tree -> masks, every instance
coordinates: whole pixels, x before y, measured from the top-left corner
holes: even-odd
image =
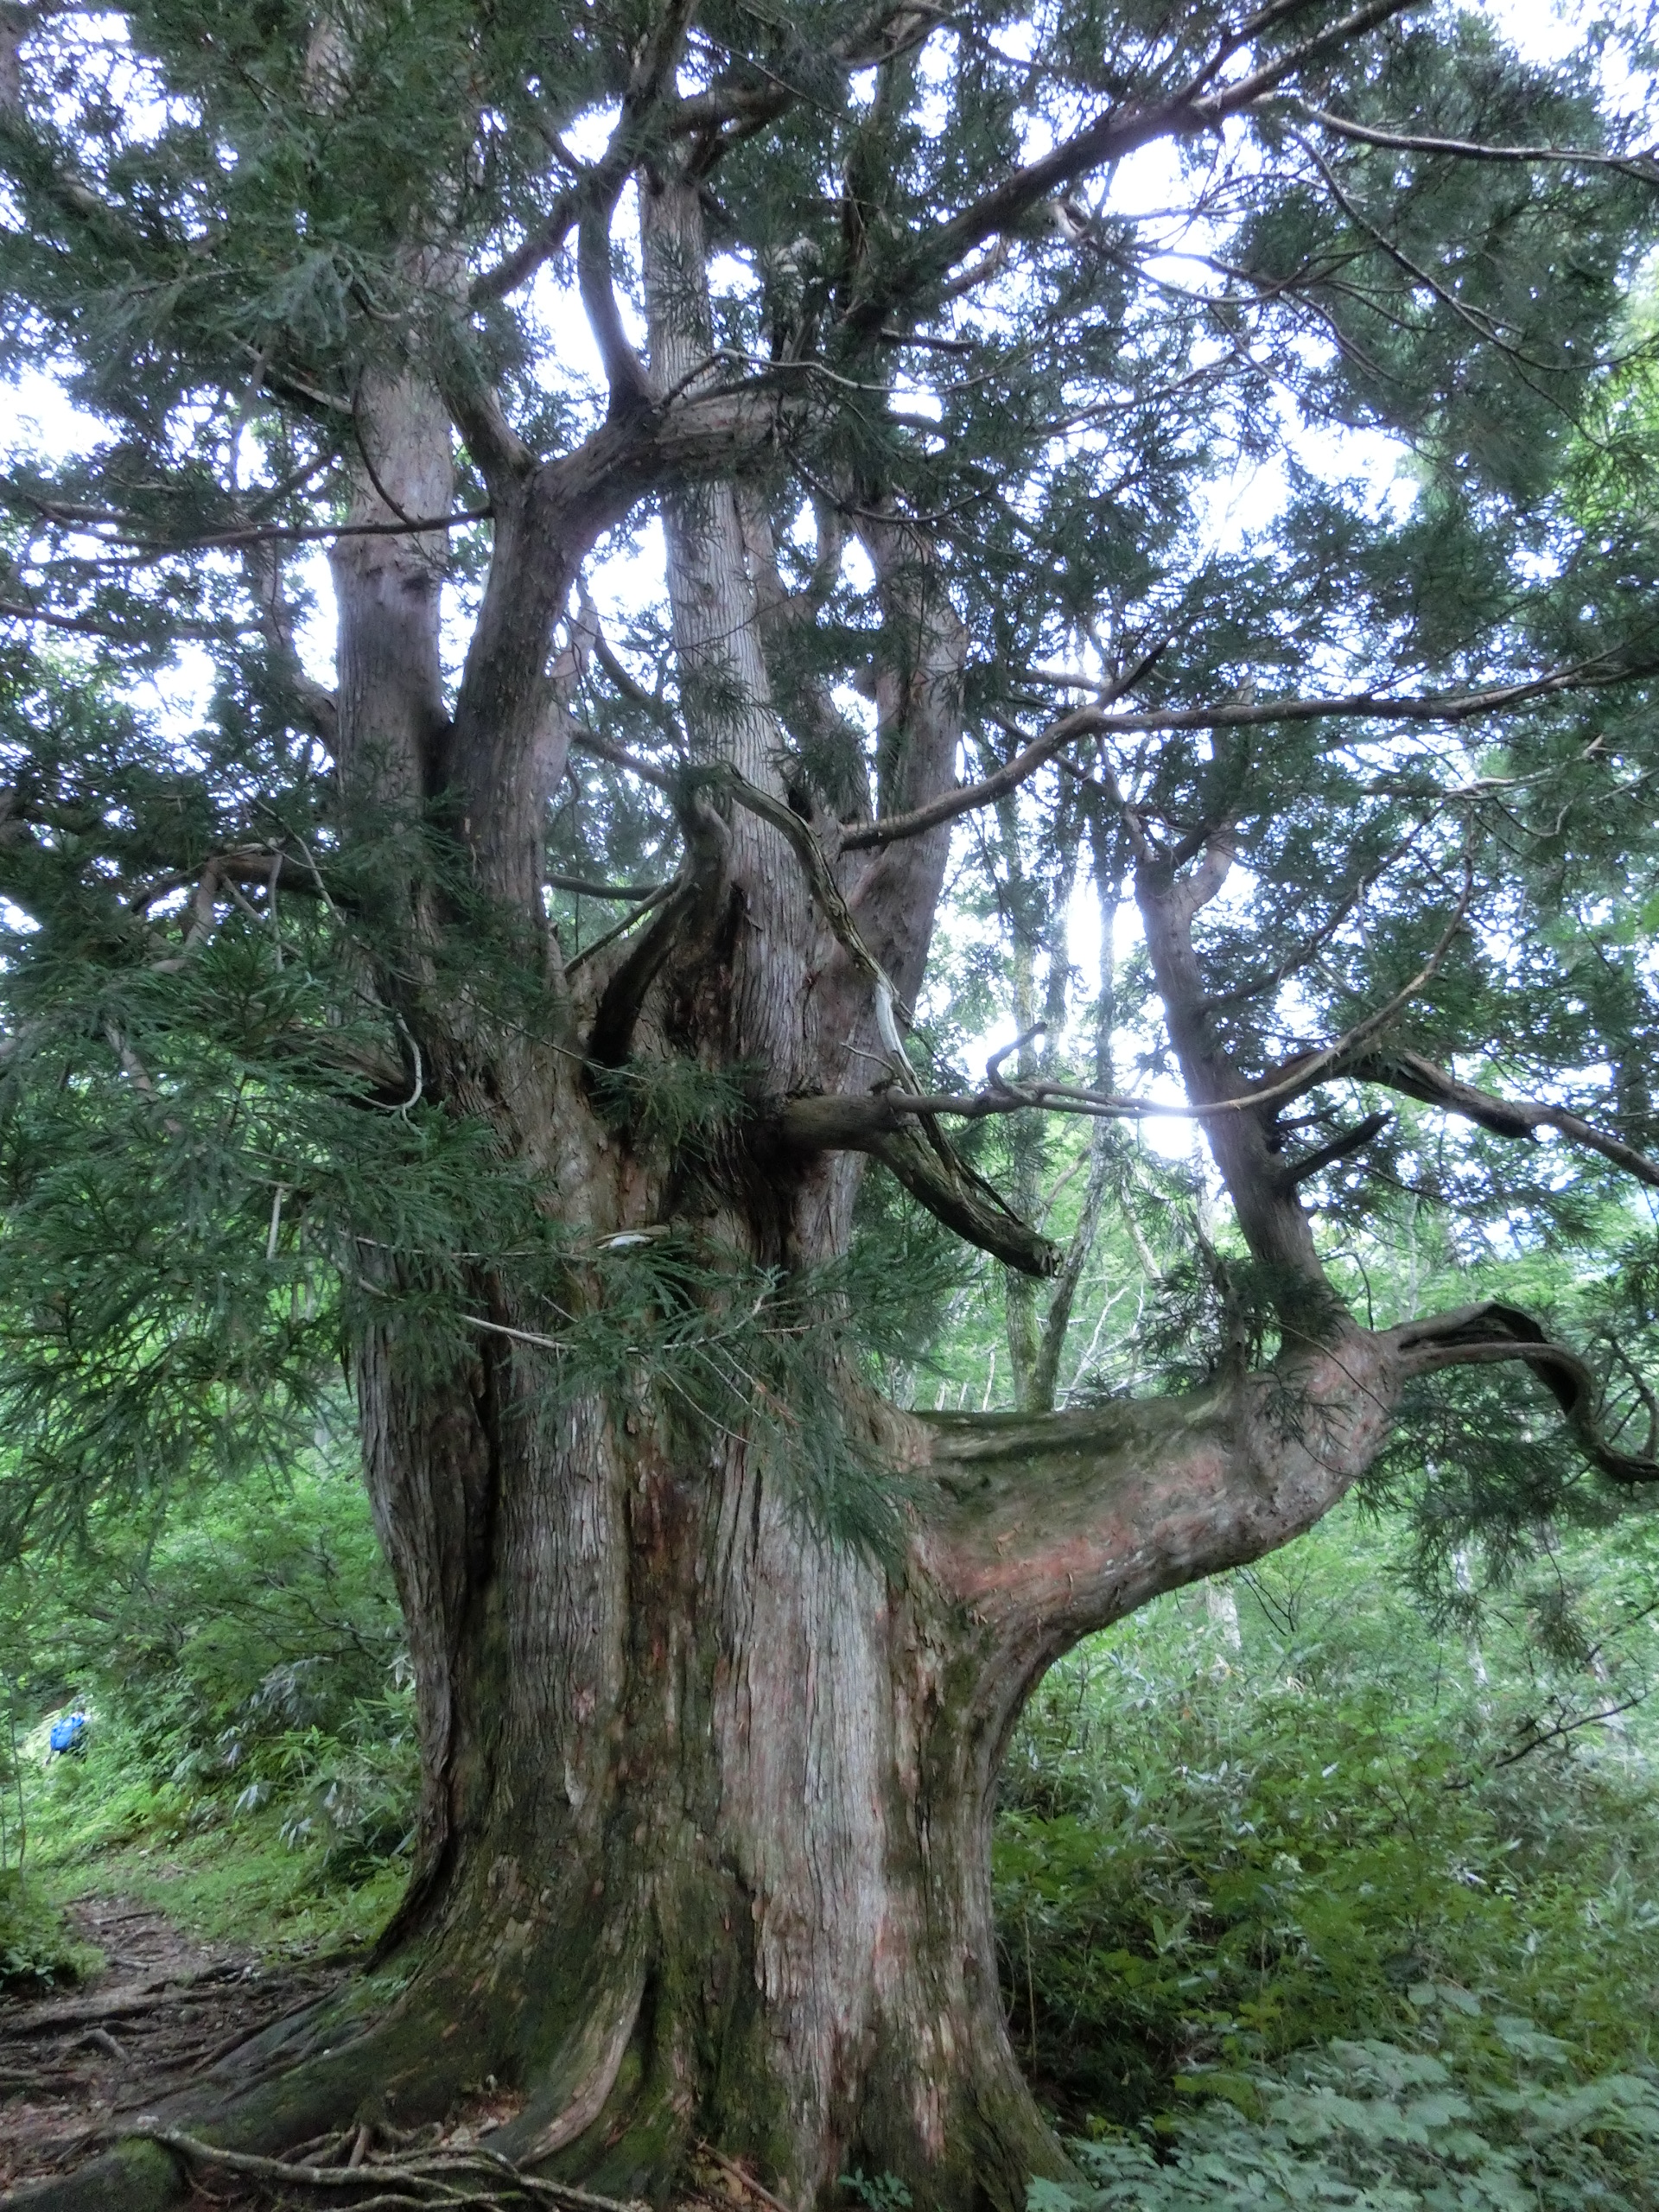
[[[8,480],[6,1307],[13,1532],[67,1530],[104,1488],[162,1486],[284,1447],[343,1356],[416,1674],[423,1778],[417,1867],[375,1975],[221,2066],[188,2109],[231,2144],[280,2148],[353,2114],[415,2122],[488,2074],[524,2097],[503,2151],[601,2191],[663,2193],[703,2138],[805,2202],[855,2164],[938,2204],[1020,2202],[1028,2176],[1064,2168],[1009,2051],[994,1967],[986,1827],[1000,1753],[1028,1690],[1057,1653],[1157,1592],[1284,1543],[1363,1474],[1426,1377],[1500,1362],[1523,1425],[1540,1381],[1601,1480],[1654,1476],[1615,1436],[1641,1383],[1496,1303],[1362,1326],[1324,1217],[1388,1236],[1403,1182],[1444,1205],[1556,1218],[1620,1176],[1657,1184],[1642,1061],[1651,979],[1613,926],[1651,881],[1649,533],[1636,505],[1579,529],[1561,473],[1620,358],[1619,299],[1651,224],[1653,178],[1581,75],[1529,68],[1482,20],[1382,0],[949,12],[908,0],[792,9],[190,1],[84,17],[41,4],[3,17],[10,361],[57,375],[82,413],[67,453],[15,453]],[[1209,1143],[1231,1216],[1192,1235],[1193,1294],[1218,1331],[1195,1389],[1047,1416],[921,1418],[880,1399],[868,1363],[917,1286],[859,1211],[872,1159],[929,1218],[1039,1283],[1069,1264],[970,1159],[972,1136],[1013,1116],[1020,1197],[1040,1113],[1134,1121],[1147,1102],[1116,1090],[1113,1038],[1139,1018]],[[1146,954],[1083,1082],[1033,1052],[976,1089],[913,1026],[957,825],[964,868],[999,855],[1030,978],[1080,863],[1135,897]],[[162,2202],[183,2179],[157,2149],[128,2150],[41,2202]],[[1408,498],[1320,471],[1312,441],[1370,429],[1414,457]],[[661,561],[664,604],[601,611],[590,563],[618,545]],[[331,683],[306,659],[307,546],[325,545],[337,629]],[[1446,1117],[1511,1144],[1554,1132],[1529,1167],[1436,1136]],[[1219,488],[1246,470],[1262,490],[1259,528],[1218,533]],[[1108,1128],[1088,1182],[1096,1220],[1122,1181]]]

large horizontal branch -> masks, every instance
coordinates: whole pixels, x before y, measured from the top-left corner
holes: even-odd
[[[1400,1382],[1397,1356],[1387,1339],[1354,1330],[1334,1345],[1288,1355],[1265,1373],[1236,1376],[1186,1396],[1129,1401],[1048,1414],[915,1416],[917,1470],[933,1493],[922,1510],[916,1544],[921,1569],[982,1630],[987,1671],[980,1691],[999,1707],[985,1717],[993,1729],[1036,1673],[1082,1636],[1107,1626],[1166,1591],[1250,1560],[1302,1534],[1332,1508],[1373,1462],[1387,1440]]]
[[[126,894],[124,901],[130,912],[142,914],[163,898],[211,874],[220,882],[246,883],[270,888],[280,880],[284,892],[297,891],[333,904],[314,861],[308,857],[298,861],[280,846],[245,844],[208,852],[188,868],[174,868]]]
[[[1404,1387],[1414,1377],[1459,1366],[1519,1360],[1550,1389],[1586,1458],[1608,1478],[1626,1484],[1659,1480],[1659,1461],[1614,1450],[1601,1431],[1595,1379],[1583,1361],[1516,1307],[1485,1303],[1376,1332],[1348,1328],[1334,1342],[1284,1353],[1266,1372],[1236,1376],[1182,1398],[1129,1401],[1057,1414],[909,1416],[918,1496],[931,1495],[918,1516],[918,1566],[983,1632],[982,1717],[993,1730],[1010,1719],[1029,1680],[1080,1636],[1109,1624],[1163,1592],[1256,1558],[1314,1524],[1373,1463],[1389,1435]]]
[[[441,533],[492,518],[493,510],[486,506],[431,517],[405,517],[393,520],[353,523],[337,522],[301,525],[251,524],[164,539],[138,531],[124,517],[100,515],[95,521],[43,501],[28,502],[47,521],[60,528],[84,531],[119,554],[123,565],[155,562],[181,553],[239,549],[266,544],[316,543],[361,537],[397,537]],[[51,620],[36,613],[34,619]]]
[[[1486,690],[1402,698],[1376,691],[1198,708],[1112,712],[1102,702],[1081,707],[1059,718],[991,775],[941,795],[924,806],[845,831],[842,849],[857,849],[918,835],[1007,795],[1071,745],[1086,738],[1252,728],[1330,719],[1456,724],[1556,694],[1632,680],[1654,672],[1649,667],[1603,654],[1539,677]],[[1133,688],[1145,665],[1118,685],[1119,692]]]
[[[1347,1078],[1373,1084],[1442,1109],[1507,1138],[1532,1139],[1543,1128],[1599,1154],[1650,1187],[1659,1187],[1659,1162],[1569,1110],[1537,1099],[1509,1100],[1468,1084],[1418,1055],[1396,1049],[1352,1055],[1308,1054],[1282,1079],[1236,1097],[1202,1105],[1096,1091],[1039,1078],[975,1092],[910,1091],[893,1089],[873,1092],[804,1096],[788,1100],[781,1110],[782,1125],[790,1143],[805,1150],[868,1149],[873,1141],[923,1116],[976,1120],[1028,1110],[1107,1119],[1178,1119],[1205,1122],[1271,1104],[1284,1104],[1324,1082]],[[1355,1147],[1359,1139],[1352,1133],[1325,1149],[1333,1159]],[[1317,1169],[1311,1157],[1291,1164],[1299,1180]],[[1303,1080],[1298,1071],[1317,1061],[1318,1066]]]
[[[0,601],[0,618],[36,624],[72,633],[96,638],[108,643],[131,645],[131,633],[113,623],[86,613],[67,613],[21,601]],[[167,638],[171,640],[187,638],[200,642],[229,644],[239,634],[247,634],[253,626],[200,622],[167,616]]]
[[[611,883],[551,871],[544,879],[549,887],[575,895],[624,902],[653,899],[662,894],[667,887],[664,882],[628,885]]]

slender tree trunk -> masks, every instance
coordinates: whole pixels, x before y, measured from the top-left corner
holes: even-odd
[[[1054,1407],[1063,1353],[1077,1294],[1094,1244],[1123,1142],[1122,1135],[1111,1122],[1102,1118],[1090,1127],[1087,1175],[1077,1221],[1042,1320],[1027,1395],[1030,1409],[1046,1412]],[[1100,924],[1100,983],[1095,1012],[1094,1063],[1090,1077],[1096,1091],[1109,1095],[1116,1090],[1115,1042],[1116,1025],[1116,919],[1123,889],[1122,864],[1114,868],[1114,843],[1096,818],[1090,823]]]

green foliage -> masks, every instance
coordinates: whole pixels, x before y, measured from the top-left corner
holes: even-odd
[[[0,1988],[11,1995],[44,1994],[64,1982],[73,1982],[94,1971],[101,1962],[101,1953],[73,1935],[61,1915],[36,1883],[14,1867],[0,1870]]]
[[[47,1760],[43,1720],[23,1748],[33,1859],[60,1885],[82,1881],[118,1856],[141,1887],[146,1856],[159,1853],[191,1864],[208,1917],[227,1849],[239,1862],[239,1888],[257,1888],[273,1916],[362,1921],[348,1898],[362,1889],[369,1919],[389,1904],[405,1865],[416,1778],[409,1669],[397,1608],[373,1538],[360,1484],[321,1458],[300,1464],[287,1479],[214,1488],[158,1522],[108,1510],[95,1517],[87,1546],[16,1564],[0,1589],[0,1627],[22,1695],[38,1713],[74,1702],[91,1714],[84,1752]]]
[[[1599,2205],[1615,2212],[1644,2212],[1659,2201],[1653,2174],[1659,2147],[1659,2082],[1642,2074],[1606,2074],[1587,2082],[1573,2079],[1567,2050],[1522,2017],[1479,2019],[1479,2036],[1451,2031],[1436,2049],[1337,2038],[1317,2056],[1221,2083],[1201,2114],[1169,2122],[1156,2148],[1138,2136],[1110,2137],[1076,2145],[1076,2158],[1094,2186],[1082,2189],[1037,2180],[1028,2190],[1027,2212],[1294,2212],[1294,2207],[1347,2206],[1353,2212],[1573,2212]]]
[[[1410,1529],[1350,1511],[1235,1587],[1240,1641],[1193,1596],[1165,1600],[1053,1670],[1022,1724],[1006,1773],[994,1859],[1005,1995],[1015,2042],[1103,2193],[1077,2202],[1191,2212],[1246,2204],[1350,2203],[1363,2208],[1652,2206],[1659,2097],[1653,1993],[1659,1986],[1659,1790],[1644,1712],[1618,1713],[1655,1677],[1638,1619],[1622,1687],[1609,1677],[1613,1646],[1545,1655],[1524,1606],[1491,1609],[1438,1641],[1406,1592]],[[1558,1552],[1557,1565],[1592,1608],[1647,1569],[1605,1535]]]
[[[908,2212],[913,2200],[911,2190],[902,2179],[888,2172],[868,2177],[861,2167],[838,2177],[838,2183],[870,2212]]]
[[[1062,696],[1051,673],[1091,653],[1138,669],[1132,703],[1173,723],[1057,766],[981,817],[957,845],[949,926],[931,979],[918,976],[933,1057],[943,1068],[1008,1013],[1044,1022],[1043,1070],[1111,1085],[1169,1074],[1145,957],[1123,942],[1107,962],[1086,1042],[1070,1035],[1079,984],[1066,939],[1072,897],[1090,870],[1114,916],[1134,871],[1117,788],[1170,850],[1225,820],[1249,889],[1202,912],[1194,950],[1218,1046],[1247,1081],[1313,1034],[1335,1035],[1417,974],[1442,931],[1466,859],[1468,924],[1390,1039],[1450,1059],[1490,1052],[1497,1086],[1548,1081],[1638,1143],[1656,1020],[1645,920],[1659,899],[1659,854],[1637,798],[1651,772],[1646,494],[1649,346],[1628,276],[1651,233],[1651,200],[1617,165],[1466,162],[1369,140],[1406,119],[1454,142],[1473,131],[1600,148],[1619,135],[1599,92],[1599,44],[1558,68],[1511,50],[1488,21],[1451,8],[1315,38],[1270,10],[1224,66],[1224,12],[1077,0],[1017,21],[995,3],[920,27],[910,48],[845,67],[852,0],[817,0],[777,29],[739,9],[699,22],[669,79],[780,103],[708,141],[711,313],[724,376],[769,360],[791,398],[760,448],[732,449],[757,543],[779,565],[762,626],[781,783],[842,820],[905,807],[916,580],[845,556],[869,516],[903,505],[965,653],[965,764],[995,773]],[[592,159],[627,88],[639,9],[532,0],[508,21],[454,0],[367,6],[321,29],[302,10],[153,1],[107,38],[91,17],[29,16],[1,148],[15,214],[0,241],[4,365],[54,378],[81,411],[53,451],[20,431],[5,462],[5,605],[42,617],[0,666],[0,1538],[56,1541],[116,1488],[158,1502],[172,1484],[282,1465],[302,1444],[340,1353],[395,1312],[412,1363],[454,1373],[477,1351],[480,1269],[511,1274],[549,1400],[652,1383],[701,1419],[728,1423],[738,1402],[775,1427],[814,1521],[890,1547],[892,1502],[868,1497],[844,1422],[821,1418],[844,1364],[874,1364],[902,1393],[1028,1389],[1034,1294],[1016,1288],[1009,1315],[906,1232],[906,1342],[867,1343],[843,1314],[868,1308],[863,1281],[810,1270],[785,1287],[746,1275],[694,1233],[651,1255],[585,1249],[580,1204],[549,1205],[499,1065],[522,1044],[579,1047],[583,990],[550,985],[544,920],[564,955],[591,955],[594,899],[568,888],[504,914],[479,893],[467,826],[451,815],[458,669],[431,702],[418,804],[372,727],[346,743],[301,658],[311,588],[297,549],[340,521],[378,395],[404,373],[456,411],[459,511],[486,492],[461,449],[495,410],[556,472],[604,412],[562,328],[583,286],[569,256],[511,267],[526,241],[562,236],[570,164]],[[1249,1268],[1201,1176],[1117,1147],[1103,1194],[1072,1132],[983,1130],[962,1149],[1091,1246],[1063,1390],[1176,1387],[1224,1359],[1267,1354],[1281,1285]],[[550,871],[631,884],[673,874],[702,720],[719,721],[708,671],[682,666],[664,595],[634,563],[604,652],[584,596],[524,664],[563,671],[560,710],[601,745],[563,763],[538,823]],[[1402,1111],[1363,1166],[1337,1162],[1309,1188],[1328,1244],[1399,1244],[1402,1186],[1466,1239],[1592,1238],[1605,1181]],[[717,1064],[718,1020],[594,1078],[678,1232],[713,1189],[760,1215],[769,1090],[811,1077]],[[1147,200],[1128,170],[1076,175],[1076,237],[1023,204],[1007,221],[968,214],[1084,117],[1157,109],[1185,84],[1300,56],[1287,82],[1217,137],[1170,115],[1170,171]],[[1569,661],[1630,675],[1593,701],[1548,687],[1497,727],[1291,719],[1229,738],[1193,715],[1252,692],[1507,683]],[[445,576],[452,657],[497,544],[457,523]],[[616,548],[656,558],[642,517],[664,492],[645,472],[600,498]],[[1356,1103],[1327,1084],[1275,1133],[1316,1151]],[[1336,432],[1386,436],[1402,498]],[[1135,1327],[1096,1328],[1108,1301],[1156,1274]],[[605,207],[664,118],[617,145]],[[624,292],[642,282],[635,235],[609,242]],[[952,1342],[925,1376],[924,1338],[948,1300]],[[188,645],[208,678],[197,703],[175,680]],[[1168,254],[1194,251],[1197,289],[1168,282]],[[983,283],[957,249],[997,240]]]
[[[723,931],[741,933],[740,897],[700,921],[640,1026],[652,1049],[602,1074],[582,1066],[594,902],[527,872],[530,912],[493,909],[448,773],[457,735],[557,666],[567,716],[600,750],[572,759],[534,824],[549,870],[665,880],[690,834],[697,725],[731,717],[736,695],[681,659],[661,592],[606,618],[624,661],[556,613],[462,704],[454,670],[423,703],[419,772],[378,752],[350,668],[338,702],[317,697],[294,642],[308,595],[298,546],[329,533],[375,465],[376,394],[399,377],[454,406],[465,440],[499,420],[540,491],[588,473],[619,545],[683,487],[653,474],[695,401],[652,410],[649,452],[559,327],[607,264],[637,289],[635,237],[620,226],[534,283],[496,282],[623,111],[636,135],[578,194],[601,229],[629,177],[688,142],[633,80],[651,50],[635,2],[373,0],[322,26],[288,0],[148,0],[105,18],[39,9],[0,144],[0,366],[54,376],[83,411],[41,453],[6,454],[0,648],[0,1627],[11,1677],[41,1713],[72,1691],[94,1716],[86,1756],[29,1781],[39,1847],[56,1868],[207,1859],[257,1867],[263,1898],[296,1911],[396,1881],[414,1753],[399,1630],[333,1416],[341,1356],[385,1324],[407,1372],[453,1376],[505,1328],[516,1382],[541,1418],[586,1392],[688,1447],[740,1433],[807,1526],[892,1560],[904,1496],[862,1433],[868,1385],[990,1405],[1031,1388],[1033,1345],[1059,1310],[970,1268],[887,1187],[873,1182],[849,1254],[788,1266],[768,1180],[767,1096],[813,1070],[718,1064]],[[1649,187],[1613,162],[1463,162],[1435,139],[1599,148],[1620,120],[1598,95],[1599,29],[1559,68],[1529,65],[1471,10],[1407,10],[1359,33],[1329,7],[984,4],[927,17],[867,69],[855,0],[703,12],[665,77],[677,98],[733,98],[729,125],[695,133],[715,283],[716,374],[764,364],[765,448],[734,440],[747,547],[775,545],[779,603],[758,605],[781,781],[805,819],[905,810],[920,762],[916,579],[943,581],[965,645],[946,780],[995,772],[1077,696],[1052,666],[1135,675],[1128,688],[1147,728],[1080,733],[954,846],[946,924],[914,1048],[950,1086],[1011,1016],[1039,1072],[1155,1090],[1178,1071],[1147,956],[1116,930],[1138,852],[1174,870],[1221,832],[1236,859],[1224,893],[1198,909],[1191,948],[1210,1071],[1243,1086],[1395,1004],[1385,1040],[1499,1092],[1544,1093],[1651,1148],[1658,1005],[1650,339],[1625,302],[1654,231]],[[1320,1599],[1264,1573],[1246,1604],[1247,1664],[1173,1630],[1169,1607],[1047,1686],[1014,1749],[996,1871],[1009,2002],[1045,2088],[1080,2126],[1152,2116],[1168,2160],[1108,2133],[1094,2155],[1103,2189],[1271,2202],[1619,2202],[1651,2120],[1650,1785],[1629,1761],[1579,1756],[1587,1707],[1640,1693],[1652,1513],[1583,1480],[1524,1376],[1438,1380],[1410,1403],[1367,1495],[1395,1518],[1306,1551]],[[1335,1077],[1266,1131],[1355,1313],[1382,1324],[1502,1292],[1589,1349],[1610,1427],[1633,1429],[1659,1355],[1659,1256],[1605,1161],[1530,1147]],[[1076,1300],[1059,1381],[1072,1399],[1178,1388],[1272,1355],[1286,1286],[1243,1250],[1206,1168],[1011,1116],[961,1149],[1071,1244]],[[986,201],[1087,118],[1149,117],[1309,42],[1294,76],[1222,130],[1171,117],[1163,172],[1080,169],[1064,207]],[[546,1134],[512,1101],[556,1087],[524,1072],[538,1051],[588,1086],[651,1217],[614,1235],[548,1169]],[[1288,715],[1228,735],[1226,704],[1321,691],[1505,690],[1502,716]],[[442,627],[450,639],[498,561],[504,603],[536,601],[531,525],[450,542]],[[1452,1695],[1397,1592],[1374,1601],[1363,1563],[1393,1537],[1444,1626],[1483,1640]],[[1087,1037],[1069,936],[1075,893],[1092,872],[1106,951]],[[917,573],[842,556],[900,516]],[[1359,1109],[1394,1118],[1361,1157],[1329,1151]],[[459,453],[457,509],[486,504],[473,454]],[[894,2212],[890,2177],[848,2178],[873,2212]],[[181,647],[209,674],[200,705],[183,697]],[[747,1209],[749,1244],[725,1241],[721,1208]]]

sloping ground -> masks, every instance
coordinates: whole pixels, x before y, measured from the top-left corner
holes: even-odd
[[[345,1969],[332,1961],[267,1967],[246,1948],[188,1939],[162,1912],[118,1897],[85,1898],[71,1910],[78,1934],[105,1954],[106,1967],[72,1993],[46,2000],[0,1995],[0,2189],[79,2164],[220,2056],[287,2011],[325,1992]]]
[[[349,1958],[269,1967],[244,1948],[191,1939],[159,1910],[119,1897],[92,1897],[69,1909],[78,1936],[105,1954],[106,1967],[69,1994],[46,2000],[0,1994],[0,2191],[85,2165],[112,2142],[144,2121],[160,2102],[281,2015],[322,1994],[351,1969]],[[439,2124],[408,2134],[351,2128],[289,2152],[282,2162],[208,2153],[208,2146],[174,2137],[194,2183],[191,2202],[226,2212],[361,2201],[340,2169],[360,2170],[363,2193],[382,2206],[461,2201],[480,2208],[540,2206],[546,2212],[647,2212],[647,2209],[516,2173],[488,2151],[488,2137],[522,2102],[488,2086]],[[675,2212],[791,2212],[739,2164],[702,2145]]]

